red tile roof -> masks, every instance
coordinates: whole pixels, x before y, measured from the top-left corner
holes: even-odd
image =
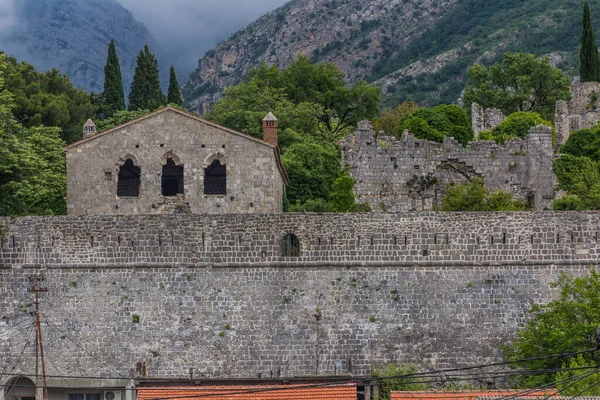
[[[256,385],[222,386],[168,387],[137,387],[137,400],[222,400],[226,399],[263,400],[315,400],[319,399],[342,400],[357,400],[356,384],[346,384],[331,386],[305,385],[298,384],[290,384],[286,385]]]
[[[559,393],[554,388],[552,390],[542,391],[537,391],[529,393],[525,390],[495,390],[463,391],[442,391],[436,392],[432,391],[426,392],[391,392],[390,400],[460,400],[476,400],[482,397],[497,397],[514,396],[518,395],[519,398],[542,398]]]

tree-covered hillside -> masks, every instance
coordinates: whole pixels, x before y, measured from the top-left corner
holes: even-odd
[[[550,57],[553,63],[572,76],[580,74],[578,57],[581,34],[582,2],[569,0],[452,0],[427,1],[407,0],[393,2],[354,0],[294,0],[246,27],[207,53],[199,62],[199,67],[185,86],[184,95],[187,106],[199,111],[218,98],[223,89],[244,80],[249,70],[263,62],[285,69],[300,53],[317,62],[334,62],[346,75],[347,82],[355,82],[363,78],[384,88],[383,106],[393,108],[408,99],[426,106],[456,102],[464,86],[468,67],[477,62],[487,65],[497,61],[504,52],[524,52]],[[590,10],[595,31],[600,33],[600,0],[590,0]]]

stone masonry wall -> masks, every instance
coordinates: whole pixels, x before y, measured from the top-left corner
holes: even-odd
[[[236,133],[171,108],[166,108],[138,121],[120,127],[107,133],[101,133],[67,148],[67,209],[69,215],[124,215],[190,213],[276,213],[282,211],[283,179],[278,169],[274,147],[257,139]],[[128,158],[141,169],[139,197],[117,197],[117,186],[119,170]],[[184,183],[184,193],[176,196],[163,196],[161,189],[162,168],[170,156],[177,165],[183,165]],[[204,170],[216,159],[226,166],[227,191],[222,195],[204,195]]]
[[[571,86],[571,94],[572,98],[569,102],[563,101],[558,101],[556,105],[555,122],[557,133],[556,145],[560,146],[566,142],[571,132],[592,127],[600,120],[600,114],[598,110],[599,105],[598,101],[594,102],[592,97],[595,92],[597,100],[600,95],[600,83],[596,82],[586,82],[582,83],[576,83]]]
[[[503,190],[522,200],[538,211],[553,209],[555,177],[552,168],[554,157],[550,128],[541,126],[533,128],[526,139],[513,139],[501,146],[492,141],[473,141],[465,148],[452,138],[445,138],[443,143],[417,139],[408,132],[399,140],[382,134],[377,135],[368,122],[360,122],[356,133],[344,139],[341,144],[342,163],[350,166],[350,173],[356,181],[354,189],[357,201],[369,203],[373,211],[385,211],[398,212],[430,210],[441,202],[448,186],[467,182],[477,177],[482,178],[486,188],[492,191]],[[432,176],[438,181],[422,188],[410,183],[411,179]]]
[[[458,213],[366,214],[203,215],[116,217],[61,217],[2,219],[0,257],[0,369],[30,374],[35,366],[31,346],[21,355],[34,316],[30,277],[41,276],[47,292],[40,295],[49,374],[72,374],[96,376],[137,376],[144,360],[150,377],[189,377],[190,369],[199,377],[279,377],[334,373],[336,359],[343,362],[342,373],[367,374],[372,367],[395,362],[417,362],[425,368],[441,368],[499,361],[502,348],[524,322],[529,305],[548,302],[554,294],[548,285],[562,270],[579,275],[599,265],[600,213]],[[281,238],[290,231],[300,239],[300,257],[284,258],[281,254]]]
[[[476,103],[471,104],[472,122],[472,126],[474,133],[475,138],[478,138],[481,132],[490,130],[505,121],[506,117],[501,110],[495,108],[491,108],[485,109],[480,105]]]

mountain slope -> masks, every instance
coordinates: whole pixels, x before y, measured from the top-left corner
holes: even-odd
[[[199,66],[184,87],[184,96],[189,107],[199,111],[217,99],[224,88],[242,80],[250,68],[264,62],[284,68],[299,54],[304,54],[316,61],[333,62],[345,72],[350,83],[362,78],[382,86],[385,94],[383,105],[393,106],[408,98],[428,105],[456,101],[464,84],[466,69],[475,62],[489,63],[498,59],[500,54],[507,51],[525,51],[540,55],[550,55],[554,63],[572,75],[576,74],[578,66],[577,58],[581,25],[582,4],[569,0],[394,0],[294,0],[249,25],[207,53],[199,62]],[[591,0],[590,5],[596,31],[600,32],[600,0]]]
[[[69,76],[74,84],[90,92],[101,92],[103,88],[104,73],[103,69],[106,61],[108,45],[111,39],[115,39],[122,70],[125,88],[128,91],[133,75],[137,54],[144,44],[148,43],[153,51],[157,50],[156,41],[144,25],[137,21],[131,13],[114,0],[18,0],[17,5],[17,28],[4,42],[1,49],[35,65],[39,69],[57,68]]]

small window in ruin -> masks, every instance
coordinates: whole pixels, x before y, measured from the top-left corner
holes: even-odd
[[[169,158],[164,166],[163,164],[161,184],[162,192],[162,196],[175,196],[178,194],[184,194],[184,180],[183,165],[176,165],[173,159]]]
[[[112,172],[110,171],[105,171],[104,175],[105,177],[105,181],[112,181]]]
[[[417,169],[415,170],[420,169],[420,166],[418,165],[414,165],[414,169]]]
[[[204,194],[209,195],[222,195],[226,194],[227,187],[226,176],[226,165],[222,165],[219,160],[215,160],[205,169],[204,184]]]
[[[120,168],[119,171],[117,187],[117,197],[135,197],[139,196],[140,180],[140,174],[141,170],[140,167],[135,166],[132,160],[128,159]]]
[[[295,235],[290,233],[283,237],[281,246],[282,252],[282,257],[300,257],[300,243],[298,237]]]

